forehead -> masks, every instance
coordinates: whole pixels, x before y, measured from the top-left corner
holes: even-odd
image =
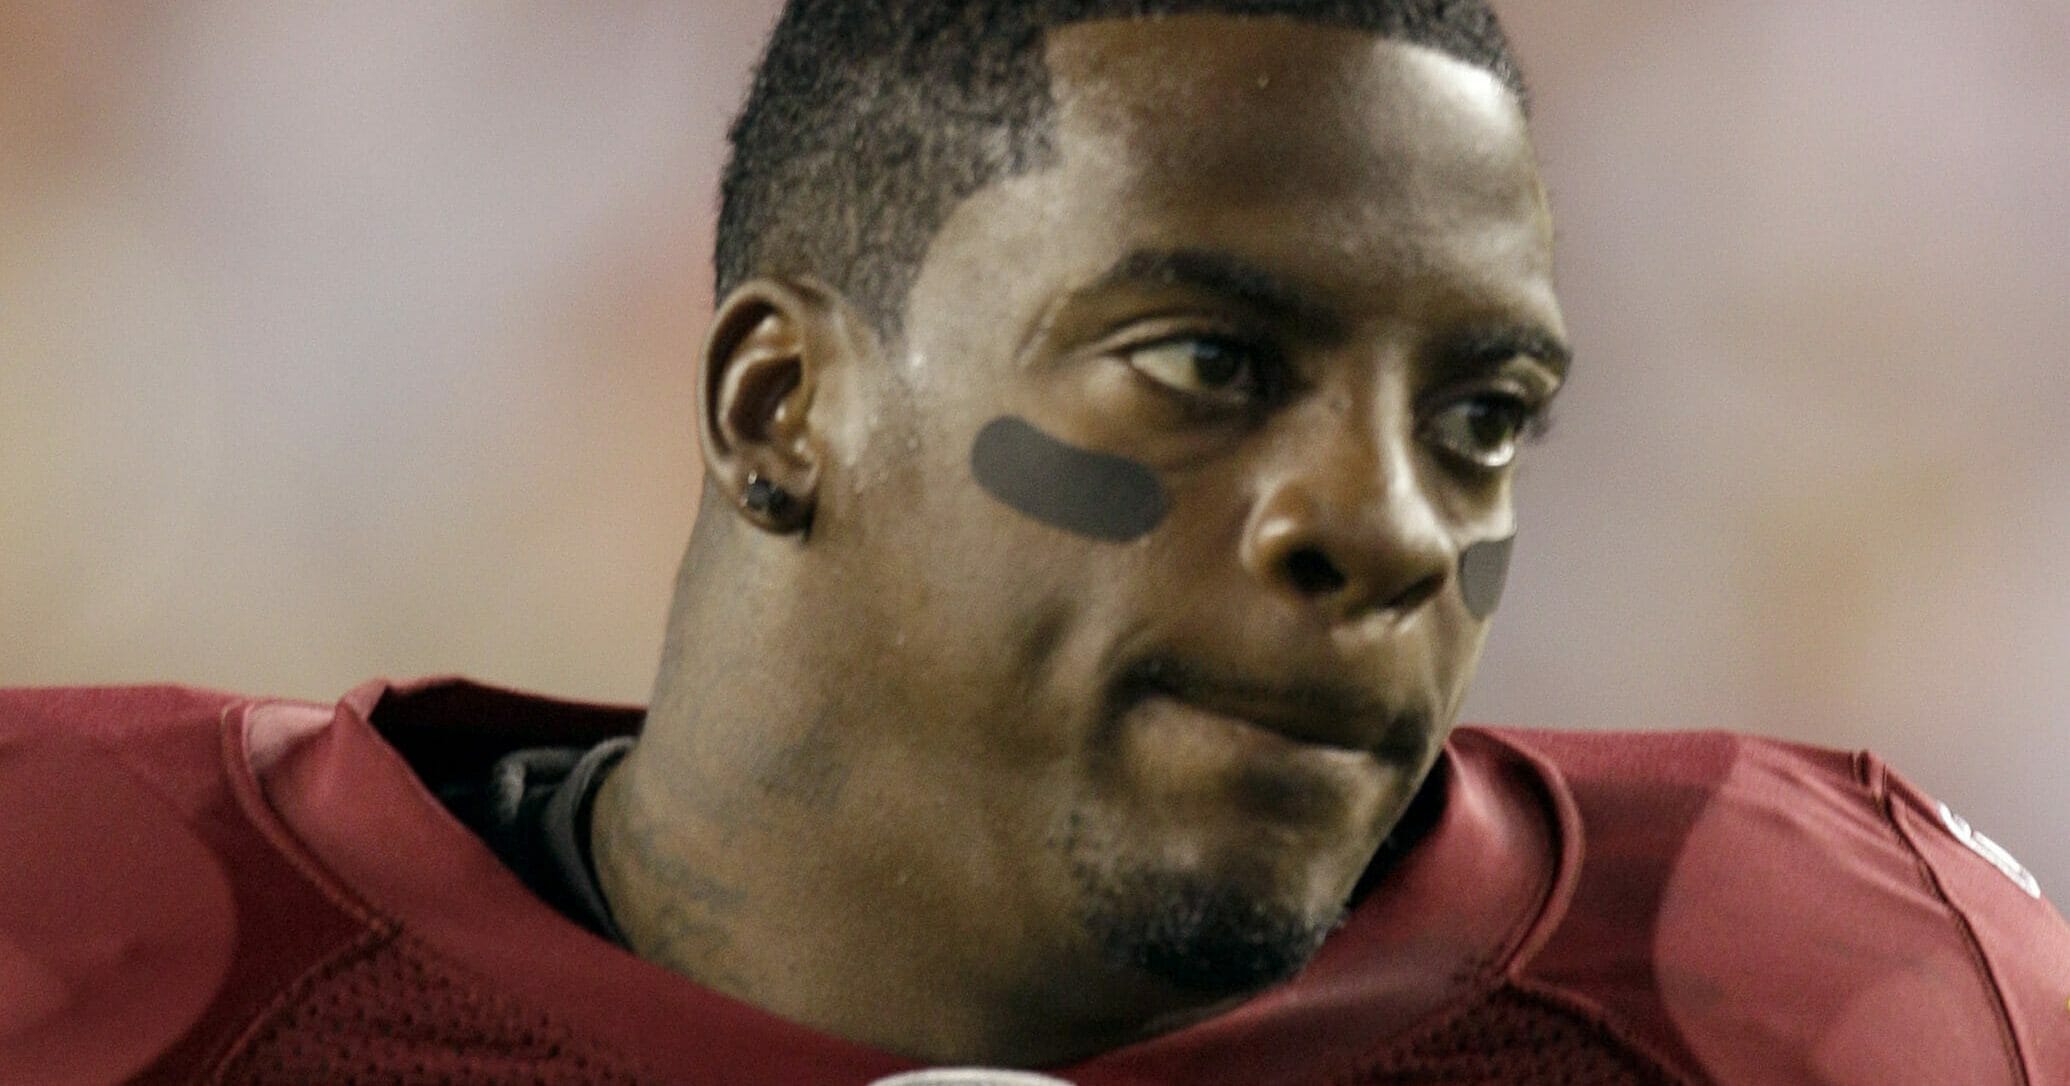
[[[1190,15],[1074,23],[1051,31],[1044,44],[1054,105],[1049,163],[973,194],[939,230],[908,303],[909,331],[919,332],[931,306],[950,306],[961,323],[983,314],[991,325],[1039,318],[1040,299],[1084,285],[1125,253],[1148,249],[1223,250],[1340,296],[1346,305],[1433,290],[1556,321],[1551,295],[1550,228],[1522,112],[1512,93],[1490,73],[1436,51],[1360,31],[1276,18]]]
[[[1505,86],[1490,73],[1437,51],[1359,31],[1279,18],[1192,15],[1154,20],[1122,19],[1069,24],[1050,33],[1045,50],[1057,112],[1057,140],[1066,164],[1089,166],[1080,179],[1103,176],[1140,193],[1147,187],[1190,189],[1208,197],[1344,200],[1396,207],[1430,199],[1500,211],[1535,198],[1535,171],[1521,111]]]

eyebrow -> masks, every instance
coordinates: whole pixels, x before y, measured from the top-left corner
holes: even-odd
[[[1118,260],[1080,294],[1102,289],[1131,286],[1184,287],[1219,295],[1310,329],[1325,337],[1342,332],[1344,319],[1295,282],[1245,258],[1218,249],[1136,249]],[[1531,324],[1488,324],[1454,338],[1441,350],[1446,362],[1461,367],[1491,365],[1519,357],[1536,359],[1564,381],[1574,359],[1571,347],[1551,331]]]
[[[1311,294],[1292,281],[1239,256],[1221,250],[1183,249],[1139,249],[1120,258],[1087,289],[1092,290],[1128,286],[1184,287],[1229,298],[1250,307],[1312,328],[1325,336],[1342,328],[1343,321],[1335,312],[1313,300]]]
[[[1448,364],[1459,367],[1488,366],[1519,357],[1532,358],[1542,363],[1564,381],[1573,363],[1573,349],[1555,334],[1539,327],[1520,325],[1494,325],[1477,328],[1453,339],[1440,352]]]

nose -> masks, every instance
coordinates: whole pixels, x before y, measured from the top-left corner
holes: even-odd
[[[1437,511],[1423,489],[1407,449],[1390,451],[1371,441],[1341,440],[1325,451],[1312,448],[1262,490],[1245,527],[1240,556],[1245,569],[1279,594],[1320,610],[1334,623],[1358,621],[1378,612],[1403,619],[1435,597],[1451,579],[1450,545]]]

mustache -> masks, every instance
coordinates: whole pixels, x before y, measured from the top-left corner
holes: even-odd
[[[1354,684],[1315,680],[1269,681],[1174,655],[1156,654],[1132,662],[1120,671],[1109,692],[1109,714],[1116,720],[1130,708],[1151,697],[1164,696],[1192,704],[1211,707],[1250,707],[1268,715],[1267,723],[1315,741],[1372,751],[1392,759],[1419,760],[1427,754],[1437,729],[1434,711],[1422,705],[1403,705]]]

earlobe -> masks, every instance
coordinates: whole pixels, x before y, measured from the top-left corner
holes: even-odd
[[[758,280],[734,290],[718,308],[705,354],[703,376],[699,383],[700,434],[708,475],[745,520],[776,534],[800,533],[809,527],[817,493],[823,450],[810,413],[819,377],[831,353],[841,349],[832,329],[831,301],[818,292],[772,280]]]

